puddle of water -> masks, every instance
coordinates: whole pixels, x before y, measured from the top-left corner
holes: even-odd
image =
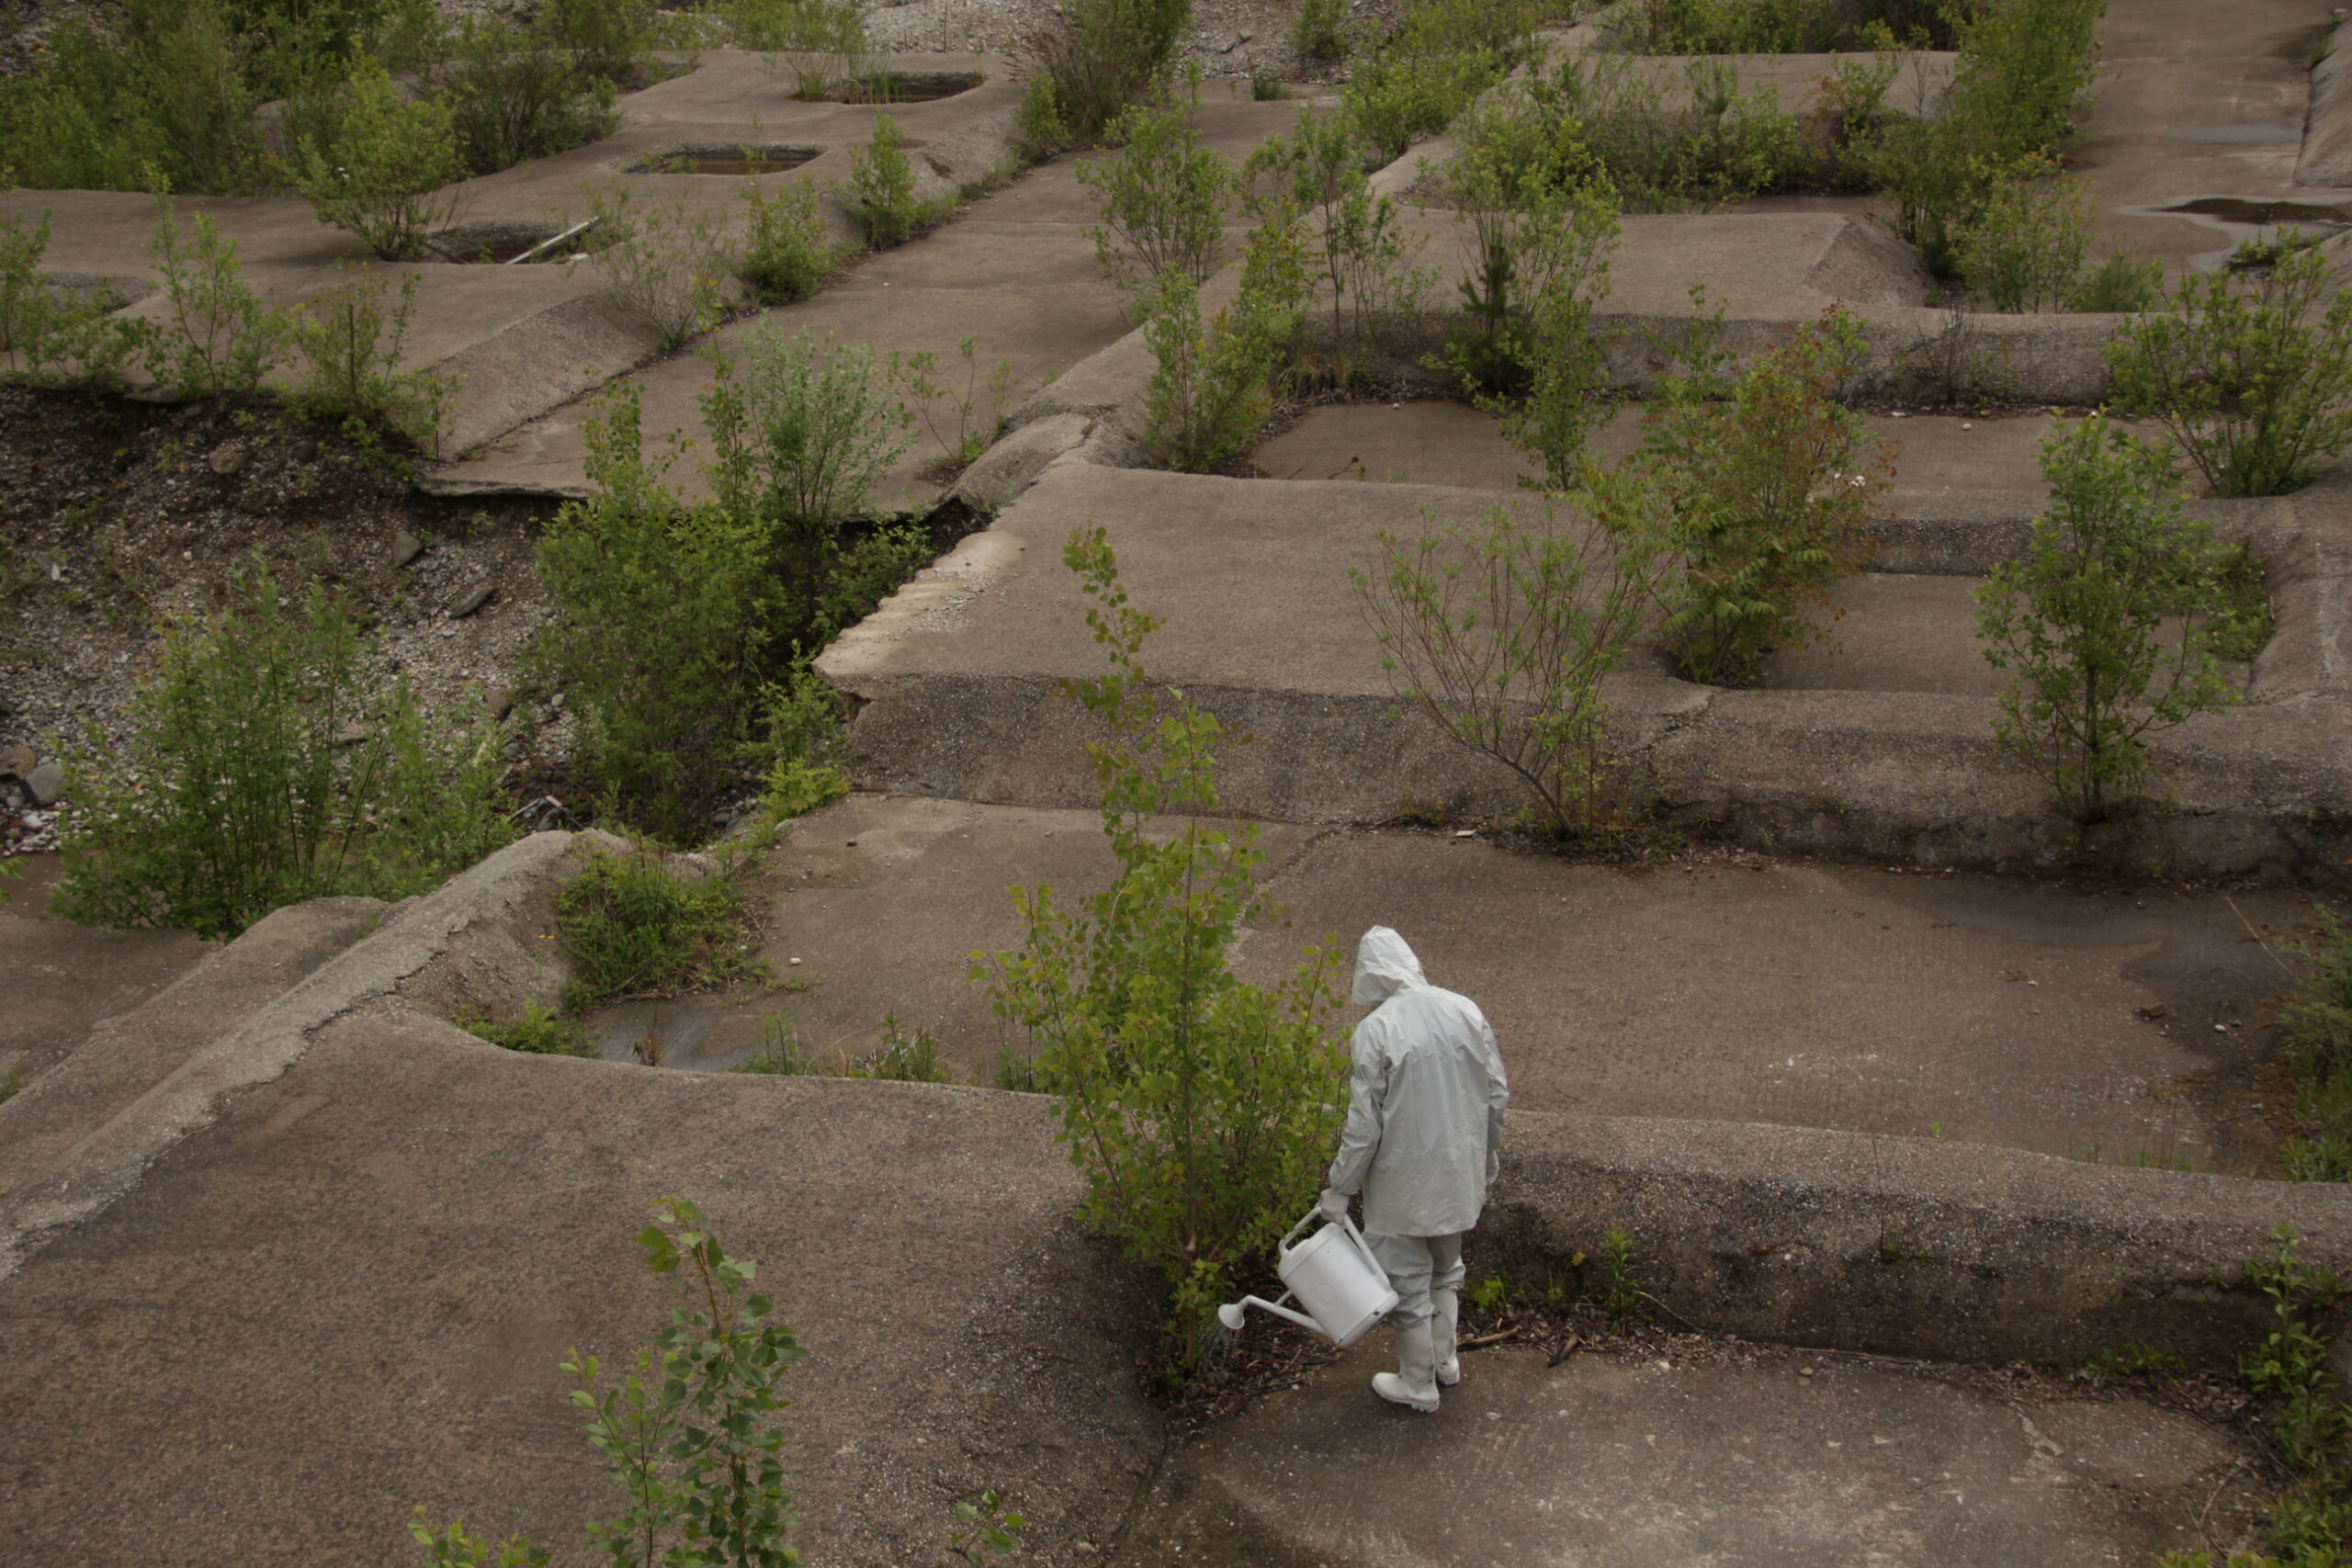
[[[707,997],[626,1001],[605,1008],[583,1021],[602,1058],[696,1070],[710,1070],[718,1064],[701,1059],[718,1012]]]
[[[2290,200],[2214,197],[2201,197],[2155,209],[2162,212],[2189,214],[2215,218],[2230,222],[2256,226],[2286,224],[2323,224],[2352,227],[2352,209],[2343,205],[2301,202]]]
[[[825,150],[808,146],[770,146],[715,145],[680,147],[650,155],[628,166],[624,173],[641,175],[698,175],[752,177],[790,170],[810,162]]]
[[[835,101],[852,104],[896,104],[931,102],[959,95],[978,86],[984,78],[977,73],[958,72],[891,73],[848,83],[827,95]]]

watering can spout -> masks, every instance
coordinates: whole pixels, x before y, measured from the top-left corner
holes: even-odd
[[[1217,1313],[1219,1322],[1229,1330],[1238,1331],[1243,1326],[1246,1308],[1254,1306],[1317,1333],[1327,1333],[1323,1325],[1314,1318],[1283,1304],[1293,1298],[1286,1293],[1281,1302],[1268,1302],[1255,1295],[1247,1296],[1240,1301],[1221,1305]]]

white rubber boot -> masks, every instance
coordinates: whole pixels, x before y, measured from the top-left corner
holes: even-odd
[[[1461,1382],[1462,1375],[1458,1353],[1459,1292],[1455,1290],[1432,1292],[1431,1300],[1433,1311],[1432,1328],[1435,1382],[1442,1387],[1453,1387]]]
[[[1433,1413],[1439,1409],[1440,1396],[1433,1371],[1435,1367],[1433,1325],[1426,1318],[1419,1323],[1397,1328],[1396,1337],[1400,1366],[1398,1373],[1377,1373],[1371,1382],[1374,1393],[1382,1399],[1424,1413]]]

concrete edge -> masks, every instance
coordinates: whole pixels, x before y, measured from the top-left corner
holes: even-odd
[[[2293,1225],[2305,1260],[2338,1270],[2352,1263],[2352,1188],[2092,1164],[1989,1145],[1786,1126],[1513,1112],[1501,1181],[1471,1245],[1473,1272],[1544,1284],[1547,1273],[1593,1279],[1604,1233],[1617,1227],[1633,1235],[1638,1280],[1671,1320],[1754,1338],[1928,1359],[1985,1362],[2076,1355],[2137,1343],[2166,1350],[2195,1365],[2230,1367],[2268,1320],[2265,1303],[2241,1285],[2244,1263],[2275,1249],[2274,1226]]]
[[[390,998],[434,966],[464,966],[486,940],[495,941],[517,913],[548,893],[569,867],[575,843],[610,844],[608,835],[538,832],[502,850],[428,895],[390,909],[376,931],[344,951],[202,1050],[71,1149],[45,1178],[0,1201],[0,1281],[13,1274],[47,1232],[91,1218],[137,1186],[148,1168],[169,1149],[213,1122],[229,1095],[277,1078],[303,1056],[314,1033],[363,1005]]]

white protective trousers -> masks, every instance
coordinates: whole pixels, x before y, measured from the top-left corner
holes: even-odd
[[[1464,1279],[1461,1235],[1411,1237],[1368,1232],[1365,1239],[1400,1300],[1387,1320],[1397,1328],[1406,1327],[1433,1316],[1432,1293],[1459,1290]],[[1439,1348],[1441,1359],[1453,1353],[1450,1345]]]

